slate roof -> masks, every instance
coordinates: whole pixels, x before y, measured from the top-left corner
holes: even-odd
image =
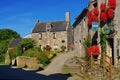
[[[34,29],[33,28],[32,33],[45,32],[46,32],[46,25],[49,23],[52,25],[51,32],[64,31],[66,31],[67,23],[69,22],[65,21],[57,21],[55,22],[45,22],[39,23],[41,22],[36,23]]]
[[[74,23],[73,22],[73,27],[74,27],[81,22],[82,19],[87,15],[88,9],[86,8],[84,8],[82,12],[74,19],[76,19]]]
[[[18,45],[22,39],[18,38],[15,39],[10,43],[9,48],[10,48],[14,47]]]

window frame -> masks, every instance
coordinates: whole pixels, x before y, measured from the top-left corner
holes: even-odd
[[[53,33],[53,39],[56,39],[56,33]]]
[[[38,37],[40,41],[41,39],[42,41],[42,33],[39,33]]]

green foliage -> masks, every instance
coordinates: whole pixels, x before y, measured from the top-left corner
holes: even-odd
[[[0,44],[0,54],[5,54],[7,50],[9,42],[8,40],[4,40],[6,41],[1,41]]]
[[[67,66],[64,66],[63,69],[63,73],[65,74],[69,74],[71,72],[69,71]]]
[[[101,59],[100,63],[103,64],[102,58],[103,60],[103,54],[106,53],[106,41],[107,39],[106,34],[103,28],[100,28],[100,33],[101,45],[101,53],[102,51]]]
[[[47,57],[45,58],[52,59],[55,55],[56,57],[56,53],[52,51],[43,51],[41,55],[42,56]]]
[[[88,32],[88,35],[84,41],[83,44],[85,48],[86,49],[92,45],[92,39],[90,34]],[[85,49],[85,51],[86,51],[86,50]]]
[[[10,43],[13,38],[20,38],[20,35],[16,32],[12,30],[8,29],[0,29],[0,55],[3,54],[5,54],[8,48],[9,43]]]
[[[17,47],[17,53],[16,51],[17,55],[17,56],[21,56],[23,53],[22,47],[19,45]]]
[[[44,65],[45,66],[47,66],[50,62],[51,61],[47,58],[43,56],[41,56],[38,61],[38,63],[40,63]]]
[[[26,51],[27,50],[34,47],[35,45],[35,41],[34,40],[29,38],[27,38],[23,39],[20,43],[20,45],[23,49],[24,47]]]
[[[34,50],[40,52],[42,52],[42,49],[40,47],[34,46]]]
[[[101,33],[99,34],[106,34],[103,28],[100,28],[99,32]]]
[[[36,54],[29,51],[26,51],[23,55],[23,56],[30,57],[36,57]]]
[[[49,64],[51,59],[56,55],[56,53],[52,51],[43,51],[43,52],[38,55],[37,56],[38,61],[39,59],[39,63],[43,64],[45,66]]]
[[[61,48],[62,51],[65,51],[66,47],[67,46],[62,45]]]
[[[85,55],[86,60],[89,61],[90,60],[90,56],[88,55],[86,51],[88,50],[86,49],[92,45],[92,39],[90,34],[89,32],[83,43],[85,50],[86,54]]]
[[[0,54],[0,63],[4,63],[5,61],[5,54]]]
[[[23,56],[31,57],[35,57],[39,58],[41,51],[40,53],[39,47],[36,47],[36,46],[28,50],[26,50],[23,54]]]
[[[22,50],[20,46],[17,46],[13,47],[13,48],[8,50],[11,60],[12,59],[16,58],[17,56],[21,56],[23,54]]]
[[[105,29],[100,28],[100,32],[101,44],[101,51],[106,53],[106,41],[107,39],[106,34],[104,30]]]
[[[0,29],[0,41],[5,40],[11,39],[14,38],[20,38],[20,35],[16,32],[10,29]]]
[[[37,57],[38,60],[40,56],[40,55],[42,52],[40,48],[36,46],[34,46],[34,47],[28,50],[24,51],[23,56],[32,57]]]
[[[10,59],[13,59],[17,57],[17,47],[13,47],[15,48],[9,49],[8,53],[9,52]]]

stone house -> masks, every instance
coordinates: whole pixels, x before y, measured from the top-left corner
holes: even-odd
[[[87,12],[88,10],[92,10],[94,8],[92,7],[97,7],[100,12],[100,4],[102,3],[106,3],[107,5],[108,0],[90,0],[90,1],[87,7],[83,10],[81,14],[78,15],[73,25],[74,27],[74,42],[76,46],[77,44],[77,48],[76,49],[78,50],[76,50],[79,55],[84,54],[82,42],[84,41],[84,39],[86,36],[88,32],[87,19]],[[106,42],[107,48],[106,46],[107,52],[107,53],[111,58],[112,56],[112,64],[116,66],[118,63],[118,57],[120,57],[120,33],[119,34],[120,28],[119,29],[120,25],[120,20],[119,15],[120,11],[119,7],[120,9],[120,0],[116,0],[117,4],[115,5],[117,5],[115,10],[114,10],[115,12],[113,21],[114,25],[114,30],[116,31],[112,34],[111,34],[109,38],[107,38],[107,44]],[[98,31],[96,35],[96,31],[94,31],[91,29],[90,28],[90,33],[91,35],[93,40],[95,39],[99,44],[100,40],[99,29],[98,27]]]
[[[72,34],[71,32],[72,28],[71,30],[70,19],[70,13],[68,12],[66,12],[66,20],[61,21],[45,22],[39,22],[39,20],[37,20],[34,27],[32,31],[32,38],[36,41],[38,46],[39,46],[43,49],[46,45],[49,45],[52,49],[53,50],[58,49],[56,50],[61,50],[61,46],[67,47],[66,48],[66,52],[69,48],[69,46],[72,41]]]
[[[86,23],[87,20],[87,17],[86,17],[88,9],[86,8],[74,19],[76,19],[74,23],[73,22],[74,36],[74,42],[75,46],[76,56],[77,56],[81,57],[85,55],[85,50],[83,45],[84,39],[87,37],[88,33],[87,21]]]

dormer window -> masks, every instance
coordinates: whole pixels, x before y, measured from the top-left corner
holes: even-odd
[[[39,33],[38,37],[40,41],[42,38],[42,33]]]
[[[51,24],[47,24],[46,27],[46,31],[51,31]]]

